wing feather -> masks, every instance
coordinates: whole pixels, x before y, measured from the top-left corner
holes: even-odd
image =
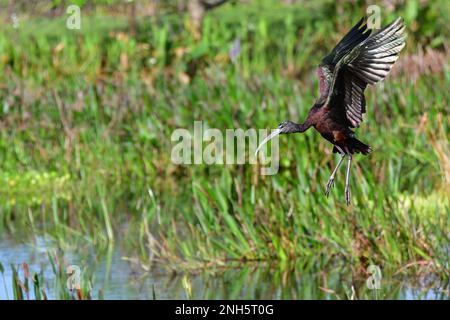
[[[333,81],[335,67],[338,62],[356,46],[366,40],[370,36],[371,30],[367,26],[366,17],[362,17],[358,22],[340,41],[331,52],[330,54],[323,58],[321,63],[318,68],[317,73],[319,80],[320,100],[325,101],[329,94],[329,89]]]

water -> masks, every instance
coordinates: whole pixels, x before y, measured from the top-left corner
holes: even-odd
[[[419,279],[404,279],[383,275],[379,290],[372,290],[367,287],[366,279],[354,279],[350,271],[345,267],[319,267],[314,263],[297,263],[289,268],[271,267],[264,263],[246,265],[238,269],[228,269],[217,271],[203,271],[195,273],[174,273],[161,268],[155,268],[149,272],[145,272],[135,264],[125,259],[126,254],[118,245],[99,254],[92,248],[84,248],[71,253],[64,252],[64,265],[78,265],[83,271],[92,273],[92,298],[97,299],[99,290],[103,292],[104,299],[348,299],[354,294],[361,299],[449,299],[448,286],[435,281]],[[0,261],[5,269],[3,278],[0,273],[0,300],[13,298],[11,263],[18,267],[24,262],[28,263],[30,272],[42,272],[44,277],[44,288],[49,299],[57,299],[55,285],[56,279],[46,252],[56,250],[49,242],[38,238],[34,245],[19,243],[10,239],[1,239],[0,244]],[[24,278],[22,272],[19,278]],[[33,298],[32,291],[29,298]]]

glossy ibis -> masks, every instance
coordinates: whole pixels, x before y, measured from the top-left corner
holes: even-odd
[[[363,120],[362,116],[366,111],[366,105],[364,91],[367,85],[377,83],[386,77],[405,45],[406,35],[403,19],[399,18],[390,24],[376,32],[372,32],[367,25],[367,20],[364,16],[342,39],[331,52],[321,62],[317,70],[319,81],[320,96],[310,110],[304,123],[298,124],[291,121],[284,121],[261,143],[256,152],[257,153],[260,147],[278,134],[302,133],[312,126],[327,140],[333,144],[333,153],[339,153],[341,157],[330,177],[326,186],[325,194],[328,196],[333,184],[336,173],[346,155],[348,158],[345,186],[346,204],[350,204],[349,180],[352,155],[356,153],[366,155],[371,152],[371,147],[365,144],[356,138],[353,129],[358,127]]]

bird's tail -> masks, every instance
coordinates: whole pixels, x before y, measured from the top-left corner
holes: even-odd
[[[372,150],[372,148],[368,145],[365,144],[359,140],[355,138],[352,138],[350,141],[349,146],[349,150],[352,154],[357,153],[361,153],[364,155],[365,155],[369,154]]]

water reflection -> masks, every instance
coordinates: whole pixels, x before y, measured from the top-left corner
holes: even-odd
[[[380,290],[370,290],[366,284],[366,278],[354,275],[350,269],[345,266],[338,266],[325,261],[310,261],[306,263],[295,263],[290,266],[276,267],[266,263],[250,264],[238,269],[212,270],[198,272],[194,274],[169,272],[161,268],[155,268],[150,272],[144,273],[133,264],[123,259],[125,253],[118,247],[109,247],[99,254],[91,248],[83,248],[71,253],[64,252],[64,265],[75,264],[91,275],[92,297],[97,298],[100,289],[105,299],[348,299],[352,298],[363,299],[448,299],[448,286],[434,281],[416,281],[383,275]],[[47,252],[54,249],[48,243],[39,238],[34,246],[20,244],[4,238],[0,243],[0,261],[5,269],[2,279],[0,274],[0,299],[11,299],[13,295],[11,264],[18,265],[27,261],[31,272],[42,272],[45,282],[45,289],[49,299],[58,298],[54,283],[56,279],[49,263]],[[30,299],[34,298],[31,292]]]

